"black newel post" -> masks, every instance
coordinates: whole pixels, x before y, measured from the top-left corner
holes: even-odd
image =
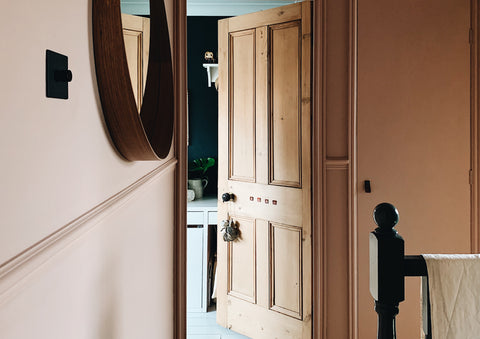
[[[375,301],[375,310],[378,314],[378,324],[377,339],[396,339],[395,317],[399,311],[398,307],[400,302],[404,301],[404,278],[405,274],[404,257],[404,241],[394,228],[398,222],[399,218],[398,212],[393,205],[386,203],[381,203],[374,210],[374,218],[375,222],[378,226],[374,231],[370,233],[370,291]]]

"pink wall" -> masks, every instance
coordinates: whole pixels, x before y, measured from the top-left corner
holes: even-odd
[[[171,310],[172,300],[172,250],[174,160],[172,156],[165,161],[132,163],[122,160],[113,148],[104,125],[96,84],[92,45],[91,18],[91,0],[46,0],[42,1],[10,1],[2,7],[0,25],[3,35],[0,57],[1,72],[0,93],[0,156],[2,160],[0,183],[2,193],[0,197],[0,264],[0,307],[0,338],[168,338],[172,328]],[[68,101],[45,98],[45,52],[47,48],[67,55],[73,76]],[[146,182],[138,180],[162,165]],[[62,227],[64,231],[53,237],[47,238]],[[172,14],[172,0],[168,2],[170,18]],[[125,189],[134,183],[135,190]]]

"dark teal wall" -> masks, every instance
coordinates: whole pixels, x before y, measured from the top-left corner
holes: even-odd
[[[190,144],[188,148],[188,156],[189,162],[200,157],[212,157],[218,160],[218,143],[217,139],[218,127],[218,94],[213,83],[212,87],[208,87],[206,70],[202,65],[204,62],[204,53],[207,51],[213,51],[217,60],[218,45],[217,28],[218,20],[224,17],[187,17],[187,59],[188,82],[189,98],[189,128]],[[217,166],[209,169],[208,176],[210,181],[206,189],[205,194],[216,194],[217,186]]]

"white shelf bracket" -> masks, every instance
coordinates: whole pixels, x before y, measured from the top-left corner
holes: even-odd
[[[203,64],[203,66],[207,71],[208,83],[208,87],[211,87],[211,84],[216,82],[215,81],[217,80],[218,76],[218,64],[208,63]]]

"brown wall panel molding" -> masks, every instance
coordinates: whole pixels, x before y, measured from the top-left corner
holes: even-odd
[[[349,171],[348,203],[349,219],[349,282],[349,337],[353,339],[358,339],[358,309],[357,305],[358,295],[358,271],[357,264],[358,260],[357,249],[358,228],[357,221],[357,197],[358,193],[357,170],[357,73],[358,55],[357,50],[358,36],[358,26],[357,22],[358,14],[358,0],[349,0],[348,7],[349,11],[348,66],[348,135],[348,153],[348,157],[350,162]]]
[[[325,165],[327,170],[333,170],[337,169],[339,170],[348,169],[350,165],[350,160],[348,159],[326,159],[325,161]]]
[[[356,0],[315,1],[314,33],[315,37],[314,54],[315,65],[314,74],[314,127],[313,166],[321,166],[323,175],[314,175],[314,191],[322,192],[322,197],[314,195],[313,224],[322,226],[315,230],[314,236],[320,245],[314,254],[315,276],[314,283],[316,294],[314,298],[315,306],[314,338],[347,338],[352,339],[357,337],[356,290],[356,248],[355,199],[356,177],[355,171],[356,151],[356,35]]]
[[[312,246],[313,265],[312,305],[313,309],[312,318],[313,338],[320,339],[326,338],[326,317],[327,313],[326,302],[327,291],[326,276],[327,259],[325,250],[327,241],[325,223],[325,179],[326,171],[324,167],[325,141],[324,125],[325,111],[325,76],[326,26],[326,0],[315,0],[313,11],[313,63],[312,90],[313,94],[312,125],[312,226],[312,242],[318,246]]]

